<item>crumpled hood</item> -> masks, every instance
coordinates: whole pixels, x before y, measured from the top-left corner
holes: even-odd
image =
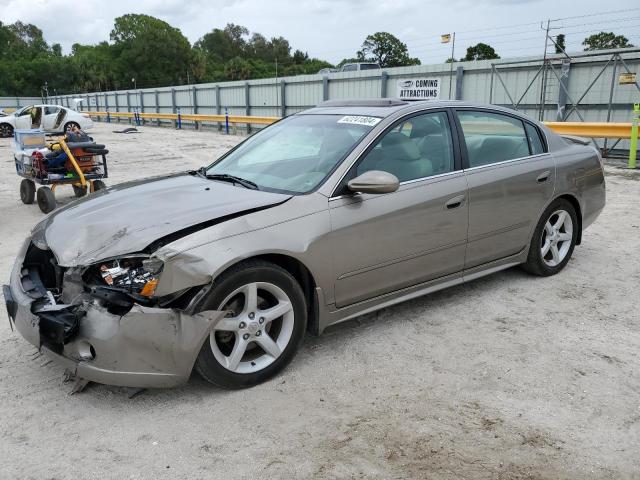
[[[184,229],[249,210],[271,206],[290,199],[290,195],[253,190],[184,173],[175,175],[121,184],[93,194],[53,212],[32,230],[35,237],[43,228],[46,242],[55,255],[60,265],[66,267],[91,264],[103,259],[141,251],[155,241]]]

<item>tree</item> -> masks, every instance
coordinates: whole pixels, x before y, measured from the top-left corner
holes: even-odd
[[[498,59],[500,58],[492,47],[487,44],[483,43],[476,44],[467,48],[467,52],[465,57],[460,60],[464,61],[472,61],[494,59]]]
[[[49,48],[43,37],[43,32],[39,28],[32,24],[25,24],[19,21],[18,21],[13,24],[8,26],[9,30],[14,34],[14,41],[11,47],[14,51],[14,53],[19,53],[22,55],[27,55],[31,58],[39,54],[45,54],[49,52]]]
[[[230,23],[223,29],[217,28],[206,34],[199,40],[195,43],[194,47],[204,53],[208,63],[213,64],[222,64],[236,57],[243,57],[247,52],[247,42],[246,38],[249,34],[249,30],[245,27]]]
[[[581,45],[585,46],[584,51],[588,51],[633,47],[625,36],[621,35],[616,35],[612,32],[599,32],[601,33],[594,34],[584,39]]]
[[[445,63],[454,63],[458,61],[455,59],[456,58],[450,57],[446,59]]]
[[[415,65],[420,65],[420,59],[409,57],[407,46],[396,37],[388,32],[378,32],[367,36],[360,49],[357,53],[357,60],[360,62],[377,62],[382,68]]]
[[[127,84],[127,80],[135,77],[137,85],[146,86],[156,86],[172,84],[182,84],[186,82],[186,73],[189,67],[191,45],[185,36],[176,28],[161,20],[151,16],[139,14],[127,14],[115,19],[114,27],[109,37],[114,42],[113,48],[119,80],[123,86]]]
[[[282,60],[287,60],[291,58],[290,52],[291,48],[289,42],[281,36],[271,38],[269,45],[269,57],[262,59],[268,61],[275,61],[275,59]]]
[[[70,58],[73,72],[74,72],[74,86],[76,90],[85,91],[107,90],[126,84],[118,79],[119,74],[115,64],[117,60],[114,56],[115,52],[112,46],[105,41],[95,45],[83,45],[75,43],[72,47],[72,54]],[[128,82],[125,86],[129,87]]]
[[[309,58],[308,53],[297,49],[298,50],[295,50],[293,55],[292,58],[294,64],[303,64],[308,61],[309,61]]]
[[[558,34],[555,41],[555,53],[558,54],[563,53],[565,50],[565,35],[563,34]]]
[[[241,57],[237,57],[232,59],[225,63],[224,68],[224,72],[226,76],[229,80],[245,80],[251,78],[252,74],[252,68],[251,63]]]
[[[44,39],[41,30],[35,25],[18,22],[8,25],[0,24],[0,96],[21,96],[25,95],[40,96],[40,87],[47,81],[70,83],[72,76],[72,72],[68,65],[68,59],[58,55],[58,47],[50,48]]]
[[[215,29],[205,35],[192,47],[180,31],[162,20],[146,15],[131,15],[116,18],[110,37],[112,42],[103,41],[93,45],[73,44],[70,55],[64,55],[59,43],[48,44],[37,26],[20,22],[8,25],[0,22],[0,96],[39,96],[42,85],[47,84],[51,93],[63,94],[131,88],[135,79],[138,87],[165,86],[194,82],[217,81],[273,77],[277,72],[279,76],[315,73],[323,68],[332,67],[330,63],[314,58],[300,50],[293,51],[287,39],[278,35],[269,39],[258,33],[250,35],[248,28],[230,23],[222,29]]]
[[[309,57],[307,53],[296,49],[291,55],[291,47],[288,40],[281,36],[268,39],[262,34],[255,32],[250,34],[249,30],[245,27],[229,23],[223,30],[215,29],[205,35],[195,43],[194,50],[204,57],[206,61],[204,81],[216,81],[255,78],[267,78],[276,75],[276,61],[278,68],[277,72],[279,76],[309,73],[315,73],[320,69],[333,66],[327,62]]]
[[[279,62],[286,62],[286,60],[290,58],[290,52],[291,48],[288,41],[282,37],[274,37],[269,40],[266,39],[262,34],[254,33],[246,46],[245,53],[246,57],[257,59],[269,63],[274,63],[277,58]]]

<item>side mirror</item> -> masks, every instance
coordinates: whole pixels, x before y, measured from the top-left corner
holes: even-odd
[[[370,170],[349,181],[347,185],[350,191],[373,194],[381,194],[395,192],[399,187],[399,179],[394,175],[384,171]]]

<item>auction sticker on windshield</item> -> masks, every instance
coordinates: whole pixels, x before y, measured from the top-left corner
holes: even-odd
[[[355,124],[360,125],[369,126],[373,127],[382,120],[380,118],[368,116],[351,115],[349,116],[345,116],[340,119],[337,123],[350,124]]]

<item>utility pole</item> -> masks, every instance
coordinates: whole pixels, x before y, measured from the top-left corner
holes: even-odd
[[[449,98],[451,101],[452,89],[453,66],[453,65],[455,61],[455,32],[453,32],[452,37],[452,50],[450,66],[450,71],[449,92]]]
[[[545,104],[546,100],[546,90],[547,68],[547,52],[549,35],[550,25],[550,20],[548,18],[545,33],[545,42],[543,58],[542,75],[542,81],[540,98],[539,121],[542,121],[544,117]]]
[[[188,89],[189,91],[190,105],[192,113],[196,113],[194,112],[193,111],[193,92],[191,88],[189,88]],[[190,87],[190,78],[189,71],[187,68],[186,72],[187,78],[187,83],[188,87]]]

